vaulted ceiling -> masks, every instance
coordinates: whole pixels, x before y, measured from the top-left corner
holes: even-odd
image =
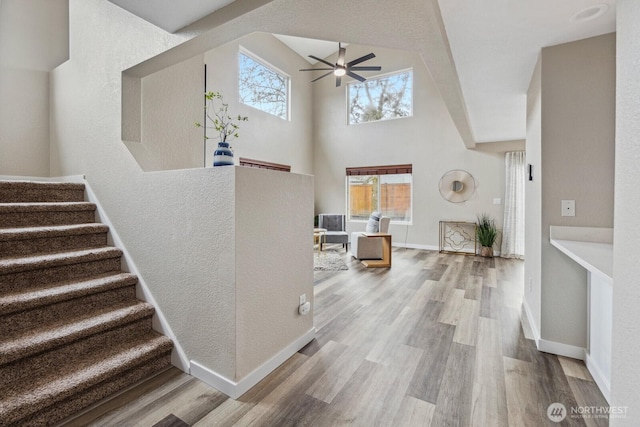
[[[420,29],[398,27],[394,29],[413,48],[418,50],[438,87],[466,146],[473,149],[479,143],[525,139],[526,128],[526,92],[540,48],[615,31],[615,0],[539,0],[533,1],[511,0],[422,0],[422,2],[402,1],[394,3],[395,8],[421,6],[415,12],[424,27]],[[34,69],[49,70],[68,57],[68,33],[57,28],[69,24],[65,13],[69,0],[0,0],[0,47],[2,51],[2,62]],[[108,0],[169,32],[179,31],[199,20],[224,15],[226,20],[269,3],[285,6],[286,0],[147,0]],[[375,28],[368,28],[367,22],[360,22],[358,2],[342,3],[336,15],[342,18],[322,20],[323,34],[340,33],[345,18],[366,32],[358,41],[370,44],[379,43]],[[384,6],[379,9],[388,19],[389,25],[394,26],[394,15],[401,11]],[[16,25],[26,19],[33,24],[29,25]],[[305,52],[322,52],[306,46]],[[371,8],[378,3],[365,2]]]

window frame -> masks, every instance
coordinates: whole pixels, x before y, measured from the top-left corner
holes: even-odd
[[[403,175],[407,174],[411,176],[410,187],[410,201],[409,205],[410,219],[405,221],[391,219],[391,224],[406,225],[413,225],[414,186],[413,173],[413,164],[405,164],[403,165],[392,165],[365,167],[356,167],[346,168],[345,183],[345,194],[347,221],[355,223],[366,223],[369,219],[354,219],[351,217],[350,188],[349,180],[352,175],[380,176],[385,175]],[[378,206],[373,210],[381,212],[380,200],[378,200]],[[378,194],[381,194],[380,186],[382,181],[378,178]]]
[[[367,77],[365,82],[361,82],[357,80],[353,80],[346,83],[346,126],[354,126],[369,123],[376,123],[400,119],[412,118],[414,114],[414,76],[413,67],[403,69],[389,72],[377,75],[371,77]],[[399,116],[370,121],[362,121],[355,123],[350,122],[351,101],[350,97],[350,93],[352,85],[365,84],[367,81],[378,80],[395,75],[403,74],[405,73],[410,73],[411,83],[410,98],[410,114],[406,116]]]
[[[238,102],[243,105],[262,112],[282,120],[289,121],[291,120],[291,79],[292,81],[291,75],[262,58],[241,45],[240,45],[238,50],[237,57],[238,72],[237,77],[237,84]],[[240,79],[241,72],[240,65],[240,55],[243,55],[254,61],[273,72],[281,76],[286,78],[286,117],[282,117],[249,104],[244,103],[241,96]]]

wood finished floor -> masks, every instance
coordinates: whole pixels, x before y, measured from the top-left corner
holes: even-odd
[[[315,272],[315,322],[318,337],[237,401],[174,368],[71,422],[68,426],[152,426],[173,427],[196,426],[445,426],[607,426],[609,420],[568,417],[558,425],[547,418],[547,407],[554,402],[563,403],[568,410],[582,406],[606,406],[605,400],[582,362],[538,352],[526,326],[520,320],[523,285],[522,261],[441,254],[431,251],[394,249],[392,269],[366,269],[360,263],[345,256],[349,271]]]

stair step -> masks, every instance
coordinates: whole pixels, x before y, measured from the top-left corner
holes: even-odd
[[[27,257],[0,259],[0,281],[3,275],[63,266],[84,263],[97,260],[111,258],[118,258],[122,256],[122,251],[114,247],[102,247],[76,251],[63,252]]]
[[[4,257],[39,254],[57,252],[68,250],[106,246],[109,227],[99,223],[88,223],[57,226],[49,226],[0,229],[0,254]]]
[[[54,225],[62,225],[86,223],[91,223],[95,222],[95,216],[96,204],[85,202],[52,202],[48,203],[0,203],[0,228],[27,227]]]
[[[147,317],[151,317],[155,309],[149,304],[137,301],[115,309],[60,325],[43,327],[38,330],[31,330],[8,341],[0,342],[0,365],[52,349],[89,336]]]
[[[52,425],[103,399],[169,367],[171,363],[172,341],[152,330],[153,306],[136,299],[137,276],[122,271],[120,249],[106,246],[109,229],[106,225],[96,223],[96,204],[84,202],[85,184],[15,181],[0,181],[0,391],[0,425]]]
[[[42,202],[47,201],[51,202],[58,201],[64,202],[83,201],[84,197],[85,184],[79,183],[42,182],[22,181],[0,181],[0,203],[17,202]]]
[[[9,390],[3,391],[3,395],[0,399],[0,425],[29,424],[38,424],[32,417],[44,412],[50,414],[44,425],[69,415],[68,410],[77,411],[115,391],[127,386],[169,363],[169,356],[172,346],[171,341],[166,337],[155,334],[130,342],[126,342],[96,354],[91,358],[77,360],[70,364],[67,371],[56,371],[26,384],[19,384]],[[163,358],[158,367],[154,361]],[[70,408],[64,406],[69,403],[73,403]],[[108,386],[113,383],[117,386]]]
[[[78,282],[64,282],[55,284],[51,287],[29,291],[22,291],[0,296],[0,315],[5,315],[21,311],[29,310],[89,295],[95,294],[122,287],[131,286],[137,284],[137,276],[129,273],[122,273],[118,274],[112,274]]]

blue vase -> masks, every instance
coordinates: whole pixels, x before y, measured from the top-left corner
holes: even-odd
[[[219,142],[217,148],[214,152],[214,156],[213,167],[220,166],[234,165],[233,152],[229,147],[229,143],[225,142]]]

